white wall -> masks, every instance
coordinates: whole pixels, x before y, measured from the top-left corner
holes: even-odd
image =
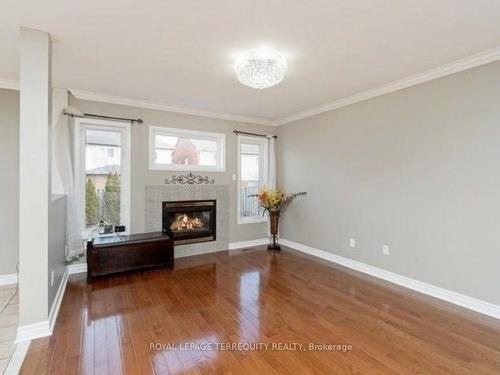
[[[493,303],[499,304],[500,264],[500,61],[279,127],[279,182],[289,191],[308,191],[308,196],[297,200],[283,216],[281,235],[285,238]],[[382,256],[382,244],[390,245],[390,256]],[[356,249],[348,248],[349,237],[356,237]]]
[[[65,269],[65,257],[66,233],[65,229],[66,225],[66,196],[62,195],[53,195],[49,202],[49,207],[48,226],[49,230],[48,235],[48,266],[47,270],[48,274],[47,284],[48,294],[48,305],[49,311],[51,310],[56,294],[61,282]]]
[[[57,155],[65,151],[58,149],[56,132],[59,127],[57,122],[61,122],[63,127],[68,125],[68,120],[67,116],[63,114],[64,109],[68,106],[68,92],[66,89],[58,88],[52,88],[52,105],[51,109],[52,113],[51,128],[51,189],[50,188],[51,194],[61,195],[65,193],[65,190],[58,165],[61,158]]]
[[[16,272],[16,267],[19,257],[19,238],[18,234],[19,228],[19,122],[19,92],[17,91],[0,89],[0,199],[0,275],[8,274],[12,274]]]
[[[155,171],[149,170],[148,163],[148,126],[152,125],[224,133],[226,137],[226,172],[198,172],[203,176],[207,175],[215,179],[216,185],[230,185],[230,242],[250,240],[266,237],[266,223],[237,224],[237,181],[232,181],[232,174],[237,175],[237,141],[233,129],[266,134],[273,134],[277,131],[276,127],[256,125],[169,112],[80,100],[70,96],[70,105],[84,112],[113,116],[133,118],[141,118],[145,121],[143,125],[132,125],[131,133],[131,231],[135,233],[143,232],[145,228],[145,185],[164,185],[165,178],[174,175],[184,174],[188,172],[162,171]]]

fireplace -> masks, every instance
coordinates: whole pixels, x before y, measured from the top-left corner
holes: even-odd
[[[173,238],[175,244],[183,244],[212,241],[216,240],[216,200],[191,200],[187,201],[170,201],[162,203],[162,230]]]

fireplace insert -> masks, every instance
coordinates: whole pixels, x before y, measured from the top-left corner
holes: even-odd
[[[162,230],[173,238],[175,244],[183,244],[201,242],[214,241],[216,238],[216,200],[190,200],[188,201],[168,201],[162,203]]]

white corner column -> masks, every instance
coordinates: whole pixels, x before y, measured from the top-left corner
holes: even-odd
[[[48,218],[51,160],[50,156],[51,120],[51,46],[50,35],[45,32],[22,27],[20,31],[20,169],[19,194],[20,208],[19,215],[20,303],[18,341],[23,341],[50,334],[48,327]]]

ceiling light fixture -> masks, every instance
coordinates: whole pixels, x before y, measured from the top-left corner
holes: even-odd
[[[282,81],[287,70],[287,63],[285,58],[275,50],[269,49],[257,49],[247,53],[236,61],[235,69],[238,80],[243,84],[252,88],[261,89],[267,88],[275,85]]]

